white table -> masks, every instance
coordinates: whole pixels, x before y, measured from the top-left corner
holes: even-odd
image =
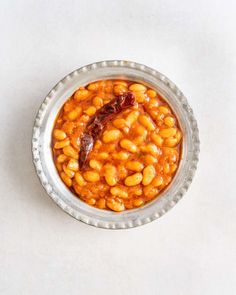
[[[8,295],[75,294],[115,294],[139,295],[143,294],[186,295],[236,294],[236,209],[236,41],[235,37],[236,17],[236,1],[191,0],[177,1],[172,0],[150,1],[101,1],[64,1],[2,0],[0,6],[0,34],[1,38],[0,53],[0,85],[1,113],[0,136],[1,140],[0,191],[0,294]],[[164,73],[183,90],[195,112],[200,127],[201,151],[199,168],[190,189],[177,206],[159,220],[139,228],[123,231],[110,231],[98,229],[80,223],[67,215],[53,203],[43,190],[35,174],[31,161],[31,132],[36,111],[49,90],[66,74],[82,65],[105,59],[127,59],[146,64]]]

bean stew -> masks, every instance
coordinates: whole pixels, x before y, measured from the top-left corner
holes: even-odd
[[[171,108],[162,96],[155,90],[140,83],[124,80],[102,80],[91,83],[84,87],[80,87],[63,105],[56,119],[52,134],[52,148],[55,165],[62,181],[75,195],[88,204],[97,208],[120,212],[126,210],[140,207],[157,197],[171,182],[176,172],[180,162],[182,146],[182,133],[176,117]]]

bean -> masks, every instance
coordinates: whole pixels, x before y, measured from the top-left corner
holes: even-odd
[[[97,158],[101,160],[105,160],[109,158],[109,154],[106,152],[102,152],[98,154],[97,153]]]
[[[100,96],[95,96],[93,99],[93,105],[97,108],[99,108],[103,106],[103,102],[102,98],[98,97]]]
[[[116,119],[112,122],[115,127],[121,129],[125,127],[126,125],[126,120],[121,118],[117,118],[119,119]]]
[[[67,156],[63,154],[60,154],[57,158],[57,162],[59,163],[63,163],[67,158]]]
[[[156,187],[154,187],[151,185],[147,185],[144,189],[144,191],[143,189],[144,194],[148,200],[150,200],[157,196],[159,191]]]
[[[133,200],[133,204],[135,207],[139,207],[143,205],[144,204],[144,200],[141,198],[137,198],[139,199],[135,199]]]
[[[103,90],[107,93],[112,93],[113,91],[113,84],[110,80],[109,83],[107,80],[106,84],[107,83],[104,89]]]
[[[89,166],[94,169],[100,171],[102,167],[102,164],[98,161],[94,159],[91,159],[89,162]]]
[[[147,141],[146,140],[148,134],[148,131],[147,130],[143,130],[145,131],[138,137],[142,138],[143,141]]]
[[[80,186],[85,186],[86,184],[86,182],[83,177],[78,171],[76,174],[75,172],[75,179],[76,183]]]
[[[111,143],[109,144],[105,144],[103,147],[103,151],[105,151],[109,153],[115,151],[116,147],[116,144]]]
[[[167,163],[165,163],[163,167],[163,171],[166,175],[167,174],[170,172],[170,165]]]
[[[143,193],[141,185],[140,188],[138,185],[136,188],[135,186],[135,190],[134,194],[137,196],[141,196]]]
[[[102,198],[98,200],[96,204],[99,209],[105,209],[106,205],[106,200],[103,198]]]
[[[151,109],[157,107],[158,107],[159,103],[158,103],[157,99],[152,98],[151,100],[150,98],[150,100],[147,106],[149,106],[147,107]]]
[[[142,103],[146,101],[147,98],[145,94],[141,92],[136,92],[135,95],[135,99],[138,103]]]
[[[153,165],[148,165],[148,166],[144,168],[143,172],[143,176],[142,183],[145,187],[146,186],[150,184],[154,178],[156,173],[155,169]]]
[[[67,112],[68,112],[74,109],[74,100],[72,99],[70,99],[66,102],[65,103],[63,107],[64,111]]]
[[[67,147],[66,145],[63,149],[63,152],[65,155],[75,159],[78,159],[78,153],[72,146],[68,145]]]
[[[139,106],[138,102],[135,101],[133,106],[132,107],[133,110],[139,110]]]
[[[95,198],[101,197],[100,196],[104,197],[104,195],[102,196],[102,194],[102,192],[103,192],[107,191],[106,192],[110,189],[109,188],[107,185],[100,182],[101,183],[96,183],[96,185],[92,186],[93,185],[89,186],[89,190],[94,194],[92,195],[96,195],[96,196]]]
[[[151,89],[150,89],[148,90],[147,91],[147,95],[151,98],[155,98],[157,94],[156,91],[155,91]]]
[[[98,89],[99,87],[99,83],[97,82],[93,83],[92,83],[87,86],[88,90],[94,91]]]
[[[88,107],[85,111],[84,109],[84,113],[85,113],[89,116],[91,116],[95,114],[96,112],[96,108],[93,106]]]
[[[127,109],[122,112],[122,116],[124,117],[130,113],[130,109]]]
[[[59,118],[55,121],[59,124],[61,124],[63,121],[63,119],[61,118]]]
[[[176,164],[172,164],[170,167],[170,172],[171,174],[175,172],[177,170],[178,166]]]
[[[117,196],[123,199],[124,198],[128,198],[128,193],[123,189],[119,187],[113,187],[110,189],[110,193],[115,196]]]
[[[152,122],[151,118],[146,116],[147,115],[140,115],[139,118],[139,122],[145,127],[149,130],[152,131],[150,130],[155,130],[156,128],[155,124]]]
[[[164,142],[164,145],[168,147],[175,147],[177,144],[177,139],[174,137],[168,137],[170,138],[166,138]]]
[[[151,138],[155,144],[159,147],[161,147],[163,143],[163,138],[159,135],[155,133],[152,133],[151,136]]]
[[[166,176],[165,179],[165,186],[169,184],[171,182],[172,178],[171,176]]]
[[[167,116],[164,120],[165,125],[169,127],[173,127],[175,124],[175,119],[173,117]]]
[[[78,101],[79,101],[83,100],[87,98],[89,94],[89,91],[86,89],[80,89],[76,91],[74,95],[74,99]]]
[[[163,183],[163,177],[160,175],[156,176],[153,180],[152,183],[153,186],[157,186],[157,187],[162,185]]]
[[[126,121],[128,127],[131,127],[132,125],[137,119],[139,115],[139,112],[137,111],[133,111],[127,116]]]
[[[133,209],[133,207],[134,207],[132,202],[130,201],[132,200],[126,200],[125,205],[125,209]]]
[[[127,139],[122,139],[120,142],[120,146],[128,151],[132,153],[135,153],[137,150],[137,146],[131,141]]]
[[[174,148],[167,147],[163,147],[162,150],[164,155],[167,156],[168,156],[169,159],[174,157],[176,158],[178,157],[178,153],[176,149]]]
[[[176,135],[175,136],[177,140],[177,145],[179,143],[182,137],[182,134],[180,130],[177,130]]]
[[[115,130],[115,129],[113,130],[108,130],[103,133],[103,142],[106,143],[107,143],[118,140],[121,135],[121,132],[119,130]]]
[[[147,154],[149,155],[145,155],[144,160],[145,165],[149,165],[152,164],[157,163],[157,158],[154,157],[154,156]]]
[[[159,148],[156,148],[158,147],[154,144],[150,143],[151,144],[147,144],[146,146],[141,147],[141,151],[147,153],[152,154],[150,155],[156,156],[160,154],[161,152]]]
[[[114,85],[123,85],[124,87],[128,87],[128,86],[127,82],[123,81],[116,81],[115,80]]]
[[[179,156],[177,150],[176,153],[172,155],[171,154],[168,158],[169,164],[172,164],[177,161]]]
[[[59,172],[63,171],[62,170],[62,166],[61,163],[56,163],[56,167]]]
[[[121,151],[117,153],[114,153],[112,156],[114,159],[123,161],[128,159],[129,157],[129,153]]]
[[[83,199],[81,200],[88,201],[86,200],[93,197],[92,191],[91,193],[91,189],[87,188],[86,187],[82,188],[76,184],[75,183],[73,187],[75,188],[75,189],[77,193],[80,197],[81,198]]]
[[[170,111],[167,107],[163,106],[159,106],[158,109],[159,112],[165,115],[169,113]]]
[[[119,84],[118,84],[114,86],[113,90],[115,94],[116,95],[120,95],[126,92],[127,92],[127,87],[123,85]]]
[[[70,141],[67,137],[65,140],[57,142],[54,144],[54,148],[57,149],[61,149],[65,147],[70,145]]]
[[[66,173],[68,177],[73,178],[75,174],[75,172],[67,168],[67,166],[63,165],[63,169],[65,173]]]
[[[118,198],[112,199],[114,198],[111,198],[107,199],[106,203],[107,207],[114,211],[119,212],[124,211],[125,209],[125,208],[124,204],[122,200]]]
[[[69,187],[71,187],[72,183],[72,181],[70,177],[66,174],[63,172],[60,173],[61,178],[65,184]]]
[[[96,199],[92,198],[90,198],[86,200],[86,203],[92,206],[96,204]]]
[[[148,132],[147,131],[143,126],[140,125],[136,127],[134,131],[135,131],[135,133],[139,135],[143,135],[147,136]]]
[[[144,140],[145,142],[146,136],[139,136],[133,139],[133,143],[136,145],[140,145],[143,144]]]
[[[163,128],[165,129],[161,129],[159,132],[159,135],[164,138],[173,137],[176,133],[177,129],[176,131],[176,128]]]
[[[103,103],[104,101],[104,105],[105,104],[109,103],[111,100],[112,99],[104,99]]]
[[[136,174],[131,175],[127,177],[126,177],[125,181],[125,185],[128,186],[134,186],[139,184],[140,183],[141,183],[143,177],[142,173],[134,173]]]
[[[55,139],[60,140],[64,140],[66,137],[66,133],[63,131],[59,129],[55,129],[53,133]]]
[[[94,148],[95,150],[100,149],[102,145],[102,141],[101,140],[97,140],[95,143]]]
[[[62,128],[67,134],[71,135],[73,132],[74,128],[76,128],[76,124],[73,122],[68,122],[68,121],[64,123],[62,127]]]
[[[72,147],[76,149],[78,151],[79,150],[80,142],[80,138],[78,137],[72,137],[71,139],[71,143]]]
[[[68,116],[69,120],[73,121],[74,120],[78,118],[81,114],[82,112],[82,108],[80,107],[76,107],[75,109],[69,112],[67,116]]]
[[[86,178],[84,179],[90,182],[96,182],[100,180],[100,176],[99,173],[98,173],[94,171],[87,171],[83,173],[83,177]]]
[[[101,80],[97,83],[99,83],[99,87],[104,88],[105,88],[109,85],[113,85],[113,82],[109,80]]]
[[[85,114],[81,116],[80,121],[84,123],[87,123],[90,118],[87,114],[85,116]],[[83,123],[83,125],[84,125],[84,124]]]
[[[146,91],[146,87],[144,85],[136,83],[135,83],[130,86],[129,87],[130,92],[131,91],[138,92],[145,92]]]
[[[117,166],[118,174],[120,179],[126,178],[128,174],[128,172],[126,168],[121,164]]]
[[[73,171],[78,171],[79,167],[78,165],[78,161],[75,159],[70,159],[67,165],[67,168]]]
[[[116,185],[117,182],[116,175],[117,174],[116,167],[110,164],[107,164],[104,166],[105,170],[105,174],[104,172],[105,179],[107,183],[109,186],[113,186]]]
[[[165,116],[163,113],[158,113],[157,117],[156,118],[156,119],[161,127],[162,123],[163,125],[163,120]]]
[[[108,163],[108,164],[105,165],[104,168],[105,173],[113,175],[117,174],[116,173],[116,167],[113,165]]]
[[[126,163],[126,168],[130,170],[138,172],[142,171],[143,167],[144,167],[142,163],[137,161],[130,161]]]
[[[156,110],[151,109],[147,109],[147,111],[153,120],[157,121],[157,123],[159,123],[157,119],[158,117],[158,111]]]

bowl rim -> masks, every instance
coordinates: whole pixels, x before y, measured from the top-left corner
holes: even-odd
[[[32,158],[36,173],[43,187],[47,193],[57,205],[72,217],[89,225],[106,229],[124,229],[136,227],[150,222],[160,217],[167,212],[178,203],[188,189],[192,181],[197,168],[197,164],[199,159],[200,146],[198,126],[192,110],[188,103],[186,98],[176,85],[161,73],[147,66],[132,61],[120,60],[108,60],[94,63],[81,67],[73,71],[60,80],[51,90],[47,95],[39,108],[33,125],[32,144]],[[192,144],[191,157],[187,160],[191,161],[191,165],[189,167],[189,174],[180,186],[174,196],[164,204],[163,208],[157,210],[149,216],[142,217],[138,215],[130,220],[123,220],[122,217],[120,221],[100,220],[91,216],[87,216],[76,210],[69,204],[62,200],[61,196],[55,188],[54,183],[51,183],[47,176],[43,168],[42,149],[40,142],[42,135],[43,122],[45,119],[45,115],[46,111],[49,111],[49,104],[56,96],[61,87],[66,87],[66,82],[80,75],[81,73],[90,75],[89,74],[93,71],[106,68],[107,67],[118,67],[140,71],[149,75],[156,79],[160,80],[175,96],[178,100],[185,112],[186,120],[190,123]],[[129,212],[140,211],[143,207],[125,211],[123,212]],[[105,211],[100,209],[94,208],[86,204],[87,206],[100,211]],[[111,213],[119,217],[119,213]],[[153,201],[148,204],[151,204],[155,201]]]

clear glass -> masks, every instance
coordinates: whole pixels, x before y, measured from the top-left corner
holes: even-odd
[[[141,225],[149,222],[161,216],[176,204],[186,191],[192,181],[197,166],[199,150],[199,138],[197,124],[192,111],[185,97],[175,84],[162,74],[153,69],[140,64],[128,61],[104,61],[85,66],[71,73],[61,80],[49,93],[42,104],[38,112],[34,125],[32,143],[33,160],[37,174],[43,186],[51,198],[66,212],[77,219],[87,224],[102,228],[115,229],[129,228]],[[55,119],[60,109],[64,103],[78,87],[97,80],[115,78],[125,79],[144,83],[161,93],[175,113],[179,121],[180,126],[183,132],[183,139],[182,158],[177,173],[169,186],[155,199],[141,208],[129,210],[119,213],[95,208],[88,205],[75,196],[64,184],[61,180],[56,170],[53,160],[51,148],[51,134]]]

